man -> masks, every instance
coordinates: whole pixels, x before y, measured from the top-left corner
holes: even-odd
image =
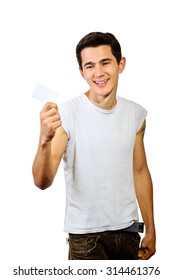
[[[34,182],[41,189],[46,189],[52,184],[62,158],[63,156],[67,196],[65,221],[64,230],[69,233],[69,259],[81,260],[102,259],[149,259],[155,252],[155,230],[153,212],[153,200],[152,181],[147,164],[143,140],[145,129],[146,110],[141,106],[133,102],[117,96],[117,90],[119,74],[124,71],[126,60],[122,57],[120,44],[114,36],[110,33],[92,32],[81,39],[76,48],[76,53],[81,74],[89,86],[89,91],[58,106],[53,103],[46,103],[40,114],[41,125],[39,147],[33,165]],[[138,220],[136,197],[137,198],[146,229],[144,237],[139,248],[140,236],[136,227]]]

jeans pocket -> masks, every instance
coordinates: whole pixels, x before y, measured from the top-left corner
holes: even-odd
[[[97,244],[97,240],[99,239],[99,236],[94,234],[70,234],[69,237],[69,245],[70,255],[70,259],[74,259],[78,260],[83,259],[87,259],[95,248],[96,248]]]
[[[137,232],[131,232],[130,235],[131,235],[131,239],[133,240],[136,245],[137,243],[138,248],[139,246],[140,240],[141,238],[139,233]]]
[[[134,257],[136,254],[136,259],[138,259],[138,255],[140,242],[141,238],[140,234],[137,232],[132,232],[131,234],[130,232],[131,241],[132,239],[132,244],[131,244],[133,247]]]

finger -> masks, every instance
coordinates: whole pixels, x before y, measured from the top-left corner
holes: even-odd
[[[140,260],[147,260],[153,255],[150,250],[146,249],[143,251],[143,255],[141,255]]]
[[[54,122],[54,124],[56,129],[62,125],[62,124],[61,120]]]
[[[53,116],[58,115],[60,119],[60,116],[57,108],[50,108],[52,109],[48,109],[50,110],[46,112],[48,116]]]
[[[48,124],[48,126],[51,130],[55,130],[59,127],[60,127],[62,123],[60,119],[59,121],[52,122]]]
[[[141,259],[142,260],[147,260],[153,255],[146,253],[145,253]]]
[[[51,108],[48,110],[47,108],[45,111],[41,111],[40,115],[42,119],[43,117],[43,119],[48,118],[53,116],[57,116],[60,120],[60,115],[57,108]]]
[[[55,114],[57,115],[50,116],[48,119],[48,122],[54,122],[62,120],[61,119],[59,114]]]
[[[53,108],[58,109],[58,107],[56,103],[50,102],[48,102],[44,105],[43,110],[46,111],[47,111]]]
[[[143,255],[144,257],[145,251],[144,249],[143,249],[139,249],[138,256],[139,259],[142,259]]]

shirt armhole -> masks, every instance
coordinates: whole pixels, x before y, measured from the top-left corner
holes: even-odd
[[[138,122],[136,133],[139,132],[139,131],[141,128],[146,118],[148,112],[144,109],[143,113],[140,118]]]

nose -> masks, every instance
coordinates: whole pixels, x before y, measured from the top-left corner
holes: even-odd
[[[94,73],[96,77],[100,77],[104,75],[104,73],[102,65],[99,64],[95,66],[95,73]]]

